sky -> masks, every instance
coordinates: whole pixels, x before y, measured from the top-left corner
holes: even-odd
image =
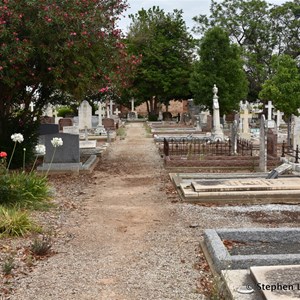
[[[158,6],[162,9],[167,13],[173,11],[173,9],[183,10],[183,17],[187,26],[190,30],[197,24],[191,19],[195,16],[202,14],[209,14],[209,11],[211,0],[128,0],[129,7],[120,22],[119,26],[125,34],[128,30],[130,22],[128,15],[137,13],[142,7],[147,10],[154,6]],[[269,0],[268,3],[280,5],[288,0]]]

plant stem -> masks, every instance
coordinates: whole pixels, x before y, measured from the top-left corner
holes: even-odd
[[[37,153],[35,160],[31,169],[30,173],[32,173],[34,169],[36,163],[39,155]]]
[[[46,178],[49,172],[54,158],[56,150],[56,148],[55,146],[53,153],[49,166],[49,167],[45,175]]]
[[[13,150],[9,161],[8,165],[6,169],[8,171],[13,157],[15,150],[17,142],[15,142]]]

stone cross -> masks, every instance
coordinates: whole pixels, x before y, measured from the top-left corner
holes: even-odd
[[[110,109],[109,108],[110,111],[109,112],[110,116],[113,115],[113,107],[114,103],[112,99],[110,99],[110,101],[109,105]]]
[[[97,114],[98,114],[98,126],[102,126],[102,104],[100,100],[98,103],[98,110],[94,112]]]
[[[120,112],[121,113],[122,112],[118,110],[120,109],[116,108],[114,112],[114,114],[118,116]]]
[[[237,138],[238,124],[237,120],[234,120],[232,125],[231,132],[231,153],[232,155],[236,155],[237,153]]]
[[[277,129],[279,129],[280,125],[284,123],[283,120],[282,115],[283,117],[284,113],[277,109],[277,111],[275,113],[277,125]]]
[[[272,109],[275,107],[272,105],[272,101],[268,101],[268,104],[265,106],[268,110],[268,119],[267,119],[268,121],[272,120]]]
[[[245,106],[243,111],[244,112],[240,114],[240,118],[242,119],[242,132],[241,137],[246,139],[250,139],[251,137],[250,131],[249,128],[249,119],[253,118],[252,117],[252,114],[249,114],[249,112],[248,107]]]
[[[134,107],[134,103],[135,101],[133,97],[130,101],[131,101],[131,111],[133,112],[135,108]]]
[[[36,105],[32,102],[30,102],[29,107],[30,107],[30,111],[33,112],[34,110],[34,106]]]
[[[106,102],[106,117],[109,118],[110,118],[110,113],[109,106]]]

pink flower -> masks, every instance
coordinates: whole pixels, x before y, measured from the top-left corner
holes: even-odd
[[[7,157],[7,153],[5,152],[0,152],[0,158],[6,158]]]

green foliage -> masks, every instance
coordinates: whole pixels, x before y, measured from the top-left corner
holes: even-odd
[[[44,256],[48,255],[52,248],[51,241],[50,237],[46,236],[41,237],[43,238],[35,238],[31,245],[30,246],[30,250],[33,255],[40,256]]]
[[[158,7],[147,10],[142,9],[135,15],[131,15],[132,21],[127,38],[127,44],[129,52],[135,55],[142,55],[142,61],[137,68],[133,84],[132,96],[142,101],[157,99],[161,102],[167,103],[170,99],[180,99],[188,97],[190,94],[188,86],[189,75],[191,71],[194,43],[192,36],[188,32],[185,23],[182,18],[182,11],[174,10],[173,13],[166,13]],[[157,112],[157,102],[153,105],[149,105],[149,112]]]
[[[28,233],[32,231],[40,231],[40,229],[29,217],[27,212],[26,211],[22,211],[19,209],[15,207],[11,208],[6,208],[2,206],[0,206],[0,236],[23,236]]]
[[[119,127],[121,128],[118,128],[116,132],[117,136],[119,136],[123,138],[126,136],[126,131],[124,127]]]
[[[11,274],[11,273],[15,266],[14,262],[14,258],[12,256],[8,256],[8,258],[7,256],[3,262],[2,267],[2,271],[4,275],[8,275]]]
[[[46,178],[40,176],[35,173],[21,173],[9,172],[0,176],[0,205],[12,206],[17,205],[21,207],[40,209],[49,206],[48,201],[50,197],[50,190]]]
[[[200,60],[195,63],[193,72],[190,81],[190,88],[193,93],[194,101],[206,108],[211,109],[212,107],[212,88],[215,83],[219,90],[219,99],[221,114],[229,113],[238,108],[239,101],[244,99],[247,94],[247,82],[246,75],[243,69],[243,64],[240,55],[239,46],[231,44],[227,34],[221,27],[215,27],[208,30],[202,39],[200,45],[199,53]]]
[[[210,16],[202,15],[193,18],[199,24],[195,31],[199,33],[203,34],[210,28],[217,26],[224,28],[228,33],[232,41],[242,47],[244,63],[249,83],[249,90],[248,99],[252,100],[256,100],[262,85],[268,77],[270,73],[271,58],[274,53],[285,53],[289,54],[294,58],[300,54],[300,42],[299,35],[300,19],[297,15],[300,5],[299,0],[293,1],[288,1],[280,6],[270,4],[263,0],[224,0],[220,2],[212,0],[211,3]]]
[[[58,117],[66,117],[68,115],[73,115],[74,113],[73,109],[71,107],[67,107],[65,106],[58,109]]]
[[[285,113],[285,116],[288,117],[292,115],[299,115],[298,108],[300,108],[300,76],[299,69],[295,60],[291,57],[287,55],[277,55],[273,56],[272,63],[272,74],[268,80],[263,84],[263,88],[259,94],[259,97],[264,100],[272,100],[275,107],[279,110]]]

